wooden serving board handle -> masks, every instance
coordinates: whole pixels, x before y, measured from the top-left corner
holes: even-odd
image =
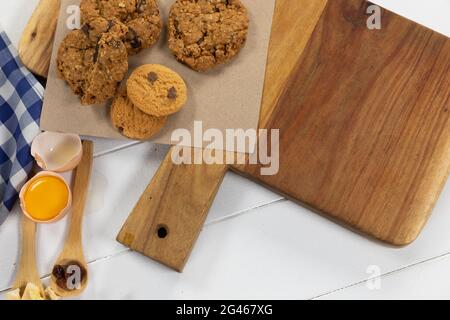
[[[200,232],[212,203],[228,168],[228,165],[175,165],[171,155],[176,153],[176,147],[172,147],[160,167],[153,179],[141,197],[122,229],[117,238],[120,243],[177,271],[182,272]]]
[[[22,35],[22,37],[19,43],[19,56],[23,64],[33,73],[43,77],[47,77],[50,63],[54,38],[57,24],[57,20],[60,7],[60,0],[41,0],[29,21]]]

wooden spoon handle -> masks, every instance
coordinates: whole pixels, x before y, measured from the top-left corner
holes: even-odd
[[[41,0],[34,12],[23,32],[22,37],[19,43],[19,55],[23,64],[34,73],[43,77],[47,77],[51,58],[54,38],[60,6],[60,0]]]
[[[90,141],[83,141],[83,155],[80,163],[74,172],[73,193],[72,215],[69,233],[66,243],[67,246],[73,247],[77,246],[81,249],[82,239],[82,225],[89,184],[93,162],[93,143]]]
[[[34,283],[43,293],[43,286],[41,282],[39,274],[37,270],[36,259],[36,223],[27,218],[25,215],[22,215],[21,220],[21,228],[22,242],[21,255],[18,270],[16,275],[16,279],[14,283],[13,288],[18,288],[23,289],[29,282]]]

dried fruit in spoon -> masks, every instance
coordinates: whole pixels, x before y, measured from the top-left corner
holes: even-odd
[[[52,275],[56,281],[57,286],[60,288],[67,291],[78,289],[81,285],[86,279],[87,272],[81,265],[81,264],[75,261],[70,261],[66,263],[61,265],[55,265],[52,272]]]

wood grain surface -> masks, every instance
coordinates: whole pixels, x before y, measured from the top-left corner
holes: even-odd
[[[40,0],[38,5],[28,23],[21,37],[18,50],[22,63],[35,74],[43,77],[47,77],[49,68],[55,33],[57,23],[57,19],[60,7],[60,0]]]
[[[369,30],[366,25],[368,3],[360,0],[334,0],[329,1],[303,54],[299,57],[291,77],[265,127],[271,129],[280,129],[280,172],[274,176],[259,176],[260,166],[236,166],[236,170],[320,212],[362,232],[394,245],[407,245],[416,238],[427,220],[448,177],[450,164],[450,39],[383,9],[381,30]]]
[[[259,125],[264,129],[274,109],[277,105],[277,101],[298,60],[306,46],[328,0],[277,0],[275,10],[267,64],[262,106]]]
[[[118,241],[126,246],[176,270],[182,272],[205,221],[208,212],[215,197],[227,169],[227,165],[175,165],[172,158],[174,147],[169,152],[150,184],[145,191],[123,227],[117,238]],[[187,148],[190,152],[203,151],[199,149],[196,150]]]

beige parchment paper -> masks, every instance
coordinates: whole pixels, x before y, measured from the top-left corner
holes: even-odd
[[[145,50],[139,54],[130,58],[130,72],[140,65],[149,63],[166,65],[179,73],[186,81],[188,88],[188,102],[181,112],[171,117],[163,130],[151,141],[163,144],[176,144],[171,140],[172,132],[176,129],[187,129],[194,138],[194,121],[202,121],[202,130],[217,129],[225,135],[225,129],[257,129],[262,98],[267,57],[273,16],[275,4],[275,0],[241,0],[246,6],[249,12],[250,20],[249,36],[246,45],[237,57],[228,64],[206,73],[198,73],[177,62],[169,50],[167,44],[166,29],[168,12],[174,0],[158,0],[164,23],[164,30],[159,41],[154,47]],[[64,81],[57,76],[56,57],[59,45],[69,30],[67,22],[73,13],[73,5],[79,5],[80,0],[62,0],[61,8],[52,56],[41,119],[41,129],[48,131],[74,133],[82,135],[115,139],[125,139],[111,124],[109,118],[110,102],[101,105],[83,106]],[[231,151],[245,152],[245,150],[232,150],[224,144],[222,148]],[[191,142],[184,145],[195,147],[203,147]],[[252,153],[255,146],[247,146]]]

